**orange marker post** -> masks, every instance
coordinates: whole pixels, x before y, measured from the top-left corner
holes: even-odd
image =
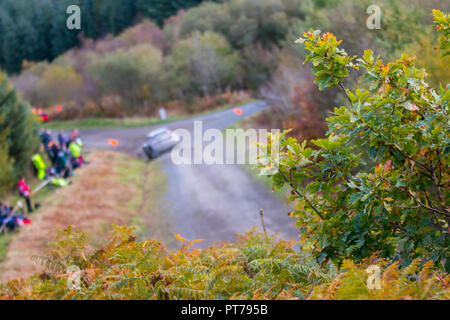
[[[241,116],[242,114],[242,109],[238,108],[235,108],[232,110],[236,115]]]
[[[108,139],[108,143],[110,144],[115,148],[116,148],[118,144],[118,140],[114,139]]]

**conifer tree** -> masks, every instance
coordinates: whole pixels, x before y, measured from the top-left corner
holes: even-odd
[[[32,153],[35,152],[38,144],[38,135],[36,122],[28,104],[22,101],[14,88],[9,82],[5,73],[0,72],[0,183],[4,186],[10,186],[21,175],[25,173],[28,167]]]

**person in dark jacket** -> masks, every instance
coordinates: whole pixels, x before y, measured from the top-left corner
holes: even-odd
[[[56,167],[55,167],[57,174],[61,176],[66,179],[71,176],[70,175],[70,169],[68,165],[68,162],[66,154],[62,148],[58,148],[56,163]]]
[[[48,154],[53,166],[57,166],[56,165],[58,154],[59,149],[57,145],[52,141],[50,141],[48,145],[49,147],[49,152]]]
[[[62,150],[63,149],[67,146],[68,140],[69,140],[67,136],[64,135],[62,130],[59,130],[58,134],[58,138],[59,146]]]
[[[10,230],[15,230],[17,226],[14,219],[13,218],[11,213],[13,209],[8,204],[4,203],[0,203],[0,230],[4,228],[5,227],[9,229]]]
[[[6,229],[13,231],[14,230],[18,227],[21,226],[32,223],[31,222],[31,220],[30,220],[23,215],[16,211],[14,211],[14,208],[9,206],[8,204],[4,204],[0,203],[0,233]]]
[[[41,141],[47,154],[49,158],[52,162],[54,165],[54,160],[56,160],[54,153],[51,148],[54,144],[53,140],[52,142],[51,132],[52,131],[48,130],[41,129],[40,136],[41,134]]]
[[[44,148],[46,148],[48,147],[48,143],[52,140],[51,138],[50,131],[42,128],[40,132],[41,140],[41,141],[44,146]]]

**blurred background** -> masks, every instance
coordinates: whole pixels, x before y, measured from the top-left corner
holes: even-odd
[[[144,124],[141,119],[158,119],[160,109],[165,108],[170,121],[263,100],[269,107],[238,124],[243,127],[292,129],[291,134],[299,139],[312,139],[324,136],[326,129],[325,118],[334,107],[341,105],[344,97],[334,89],[319,91],[313,81],[310,66],[301,64],[306,54],[294,41],[309,29],[318,29],[335,34],[350,55],[361,55],[367,47],[388,61],[398,58],[403,51],[417,56],[417,64],[430,72],[429,82],[434,88],[450,82],[450,56],[438,60],[437,35],[432,29],[432,8],[450,12],[450,0],[226,0],[220,1],[179,0],[0,0],[0,197],[10,199],[18,180],[24,174],[32,177],[31,156],[39,150],[39,128],[68,129],[112,125],[135,126]],[[138,182],[153,186],[165,183],[156,179],[160,170],[154,170],[121,156],[100,153],[91,157],[94,161],[107,164],[106,172],[111,176],[111,162],[124,170],[133,164],[136,169],[123,175],[135,179],[128,183],[132,186],[148,172],[153,180]],[[109,211],[99,206],[93,194],[105,184],[103,171],[93,166],[79,185],[79,194],[85,191],[86,197],[73,204],[74,211],[91,196],[93,208],[100,208],[102,214],[119,210],[109,202],[102,203]],[[207,173],[207,169],[192,172],[163,168],[173,187],[184,177],[189,190],[196,191],[189,181],[204,174],[204,197],[211,199],[210,177],[216,176],[215,172]],[[254,201],[248,212],[257,213],[259,202],[269,197],[239,172],[222,173],[224,181],[232,176],[242,189],[255,189],[255,198],[247,197],[241,201]],[[65,26],[69,15],[66,11],[71,4],[81,8],[81,30],[70,30]],[[381,8],[381,29],[367,29],[367,9],[371,4]],[[62,205],[50,219],[45,220],[51,228],[76,222],[61,220]],[[228,193],[219,191],[217,197],[227,204],[240,197],[231,186]],[[125,194],[129,188],[120,189],[115,179],[106,183],[108,192],[116,191],[115,197]],[[27,243],[18,237],[16,251],[24,251],[19,245],[33,243],[42,237],[37,226],[35,237]],[[229,113],[220,120],[227,125],[237,120],[237,116]],[[112,130],[101,135],[101,143],[106,144],[108,138],[118,138]],[[130,132],[130,141],[147,134],[145,130]],[[356,71],[347,81],[350,88],[359,81]],[[6,252],[7,243],[0,238],[0,260]],[[83,132],[88,144],[100,137]],[[145,194],[158,194],[156,189],[143,188]],[[128,211],[144,211],[145,203]],[[213,212],[218,201],[207,203]],[[91,223],[98,235],[102,227]],[[180,203],[180,211],[186,209],[186,204]],[[110,222],[116,218],[101,216]],[[74,198],[68,194],[65,203]],[[66,216],[74,217],[75,213],[70,211]],[[243,208],[242,204],[235,201],[235,206]],[[245,225],[236,220],[233,225]],[[222,220],[215,224],[222,228]],[[90,209],[82,208],[88,215]],[[119,140],[119,148],[125,145]],[[278,209],[278,201],[272,206]]]
[[[445,0],[383,0],[371,1],[333,0],[242,0],[216,1],[187,0],[179,1],[137,0],[2,0],[0,4],[0,65],[24,100],[33,107],[33,112],[45,113],[51,121],[100,118],[123,118],[133,116],[155,116],[161,107],[165,107],[170,115],[186,115],[205,111],[255,98],[265,99],[271,108],[254,119],[258,124],[280,128],[293,128],[293,134],[300,138],[315,138],[324,134],[326,113],[341,101],[335,90],[319,91],[312,82],[312,74],[301,63],[305,54],[293,43],[303,32],[313,28],[334,33],[351,55],[360,54],[369,47],[389,61],[403,52],[415,53],[419,65],[424,67],[433,75],[428,81],[435,86],[449,82],[450,57],[437,59],[436,36],[431,26],[433,8],[449,12],[450,2]],[[32,138],[10,141],[14,146],[12,152],[15,162],[12,175],[4,170],[2,180],[6,186],[11,175],[14,181],[25,166],[24,158],[28,159],[33,145]],[[369,30],[365,24],[369,16],[366,12],[368,5],[379,5],[382,14],[381,29]],[[81,10],[81,30],[67,30],[67,6],[77,4]],[[30,127],[33,121],[17,113],[15,126]],[[0,157],[0,167],[5,168],[7,159]],[[356,81],[356,74],[351,81]]]

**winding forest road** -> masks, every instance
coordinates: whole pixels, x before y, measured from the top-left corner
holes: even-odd
[[[174,233],[179,233],[187,239],[205,239],[201,247],[209,245],[215,241],[234,240],[236,234],[241,234],[256,226],[261,230],[260,209],[264,210],[265,225],[270,233],[280,233],[283,238],[294,239],[298,236],[292,219],[288,216],[289,208],[284,202],[275,196],[257,181],[240,165],[177,165],[173,163],[169,152],[164,154],[155,161],[160,161],[164,172],[167,178],[167,192],[162,204],[161,213],[168,215],[173,224],[172,228]],[[203,131],[210,128],[223,130],[244,117],[252,115],[266,108],[266,103],[259,101],[241,106],[242,116],[237,115],[230,109],[178,121],[141,128],[85,130],[80,132],[84,143],[88,150],[99,149],[113,150],[112,146],[108,144],[108,139],[113,138],[119,142],[116,150],[143,158],[145,157],[141,148],[148,132],[157,128],[166,127],[173,130],[183,128],[193,133],[194,121],[202,120]]]

